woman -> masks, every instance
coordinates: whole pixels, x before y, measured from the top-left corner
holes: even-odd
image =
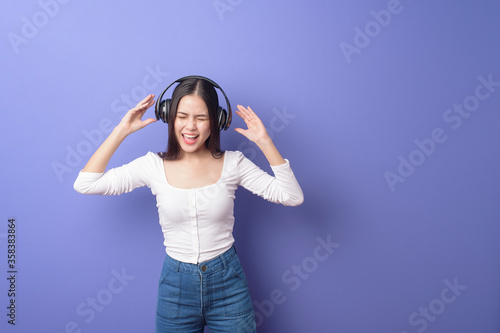
[[[123,140],[129,135],[156,121],[153,117],[142,121],[143,114],[154,104],[154,95],[149,95],[128,112],[90,159],[79,175],[74,185],[75,190],[81,193],[108,195],[125,193],[141,186],[148,186],[156,197],[160,223],[164,236],[166,255],[159,283],[156,320],[156,332],[203,332],[205,324],[213,332],[255,332],[254,313],[246,279],[233,245],[234,241],[232,234],[234,222],[234,193],[239,185],[272,202],[294,206],[303,203],[303,193],[290,167],[288,160],[284,160],[273,143],[261,121],[251,109],[239,105],[236,114],[242,117],[249,129],[235,128],[236,131],[255,143],[262,151],[270,164],[274,173],[274,177],[263,171],[237,151],[221,151],[218,97],[211,80],[204,78],[188,78],[180,81],[173,93],[168,116],[169,131],[167,152],[156,154],[151,152],[123,166],[105,171],[109,160]]]

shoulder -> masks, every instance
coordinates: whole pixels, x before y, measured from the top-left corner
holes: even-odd
[[[238,157],[240,155],[244,155],[239,151],[233,151],[227,150],[223,152],[225,153],[224,154],[225,158],[233,159],[234,158]]]
[[[161,152],[155,153],[150,151],[149,150],[145,156],[153,160],[162,160],[162,158],[160,156]]]
[[[226,150],[224,153],[224,169],[227,175],[230,175],[235,176],[239,174],[239,170],[241,166],[242,161],[246,158],[245,157],[240,151],[234,151]]]
[[[134,166],[138,168],[142,168],[146,170],[162,165],[162,160],[160,156],[156,153],[150,151],[145,154],[135,159],[129,163],[127,164],[130,166]]]
[[[241,151],[225,151],[225,157],[227,160],[227,164],[230,169],[239,174],[248,170],[257,168],[253,161],[245,156]]]
[[[246,159],[246,158],[242,152],[238,151],[230,151],[226,150],[224,153],[224,157],[228,164],[235,164],[235,165],[239,164],[242,160]]]
[[[159,155],[159,153],[156,153],[149,151],[144,155],[139,157],[138,156],[137,160],[141,160],[145,162],[154,163],[162,160],[162,159]]]

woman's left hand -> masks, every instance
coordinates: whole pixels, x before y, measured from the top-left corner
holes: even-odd
[[[246,108],[241,105],[237,105],[238,111],[235,111],[237,115],[241,117],[245,122],[248,128],[245,130],[241,128],[235,128],[235,131],[243,135],[256,144],[261,143],[266,143],[272,140],[271,139],[267,132],[265,127],[260,119],[249,106]]]

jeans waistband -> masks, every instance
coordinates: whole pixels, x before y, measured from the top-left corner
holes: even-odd
[[[226,269],[228,264],[237,256],[236,251],[234,245],[232,247],[220,255],[210,260],[201,263],[195,264],[187,263],[176,260],[167,255],[165,260],[167,261],[171,270],[178,271],[195,274],[208,274],[220,271]]]

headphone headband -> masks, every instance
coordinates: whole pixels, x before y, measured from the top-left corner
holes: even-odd
[[[218,108],[219,130],[227,130],[231,124],[232,118],[232,113],[230,104],[228,99],[225,93],[221,87],[217,83],[210,79],[206,77],[195,75],[190,75],[179,78],[166,87],[163,91],[159,96],[157,100],[155,108],[156,118],[159,119],[161,118],[164,122],[168,122],[168,112],[170,107],[168,98],[166,101],[162,101],[163,96],[170,87],[176,83],[179,83],[187,79],[199,79],[204,80],[208,82],[221,91],[225,99],[228,110],[227,112],[219,106]],[[161,111],[162,107],[165,108],[166,106],[166,113],[164,117],[161,117],[162,113]]]

